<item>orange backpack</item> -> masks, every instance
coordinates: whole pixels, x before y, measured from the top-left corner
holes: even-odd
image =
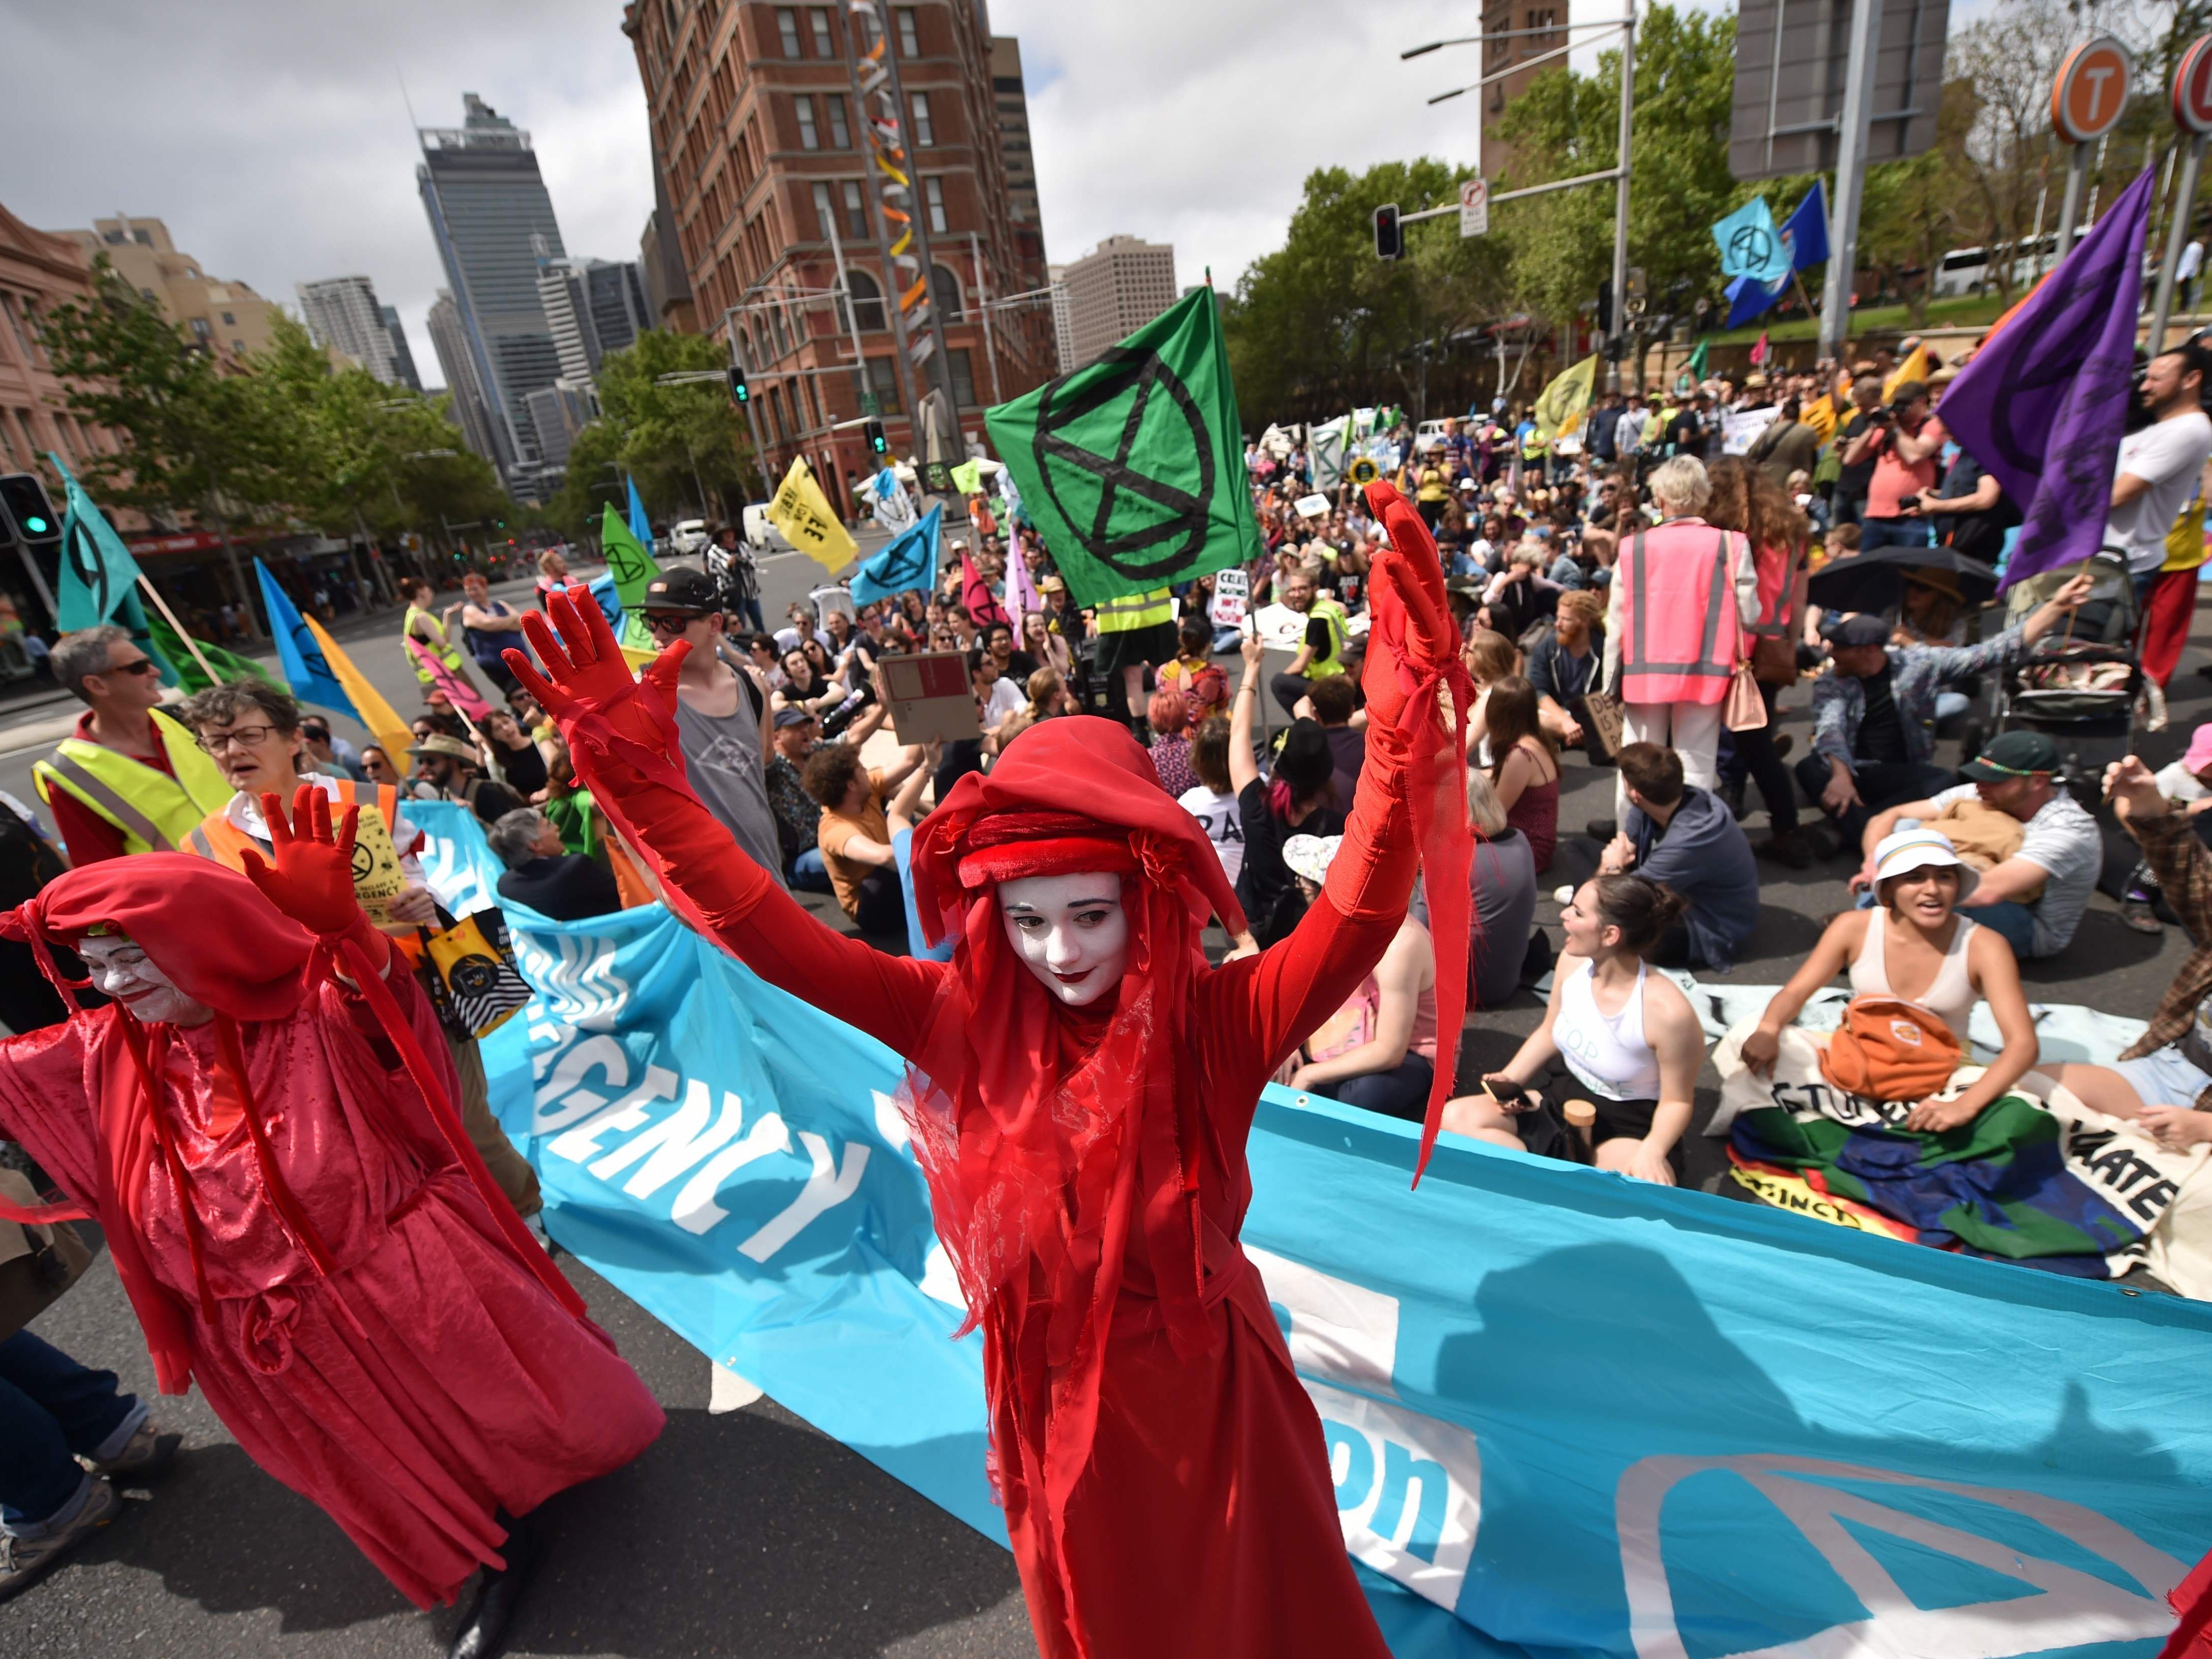
[[[1964,1057],[1962,1046],[1946,1024],[1926,1008],[1897,997],[1863,996],[1853,999],[1820,1058],[1820,1072],[1831,1085],[1849,1093],[1882,1102],[1917,1102],[1944,1089]]]

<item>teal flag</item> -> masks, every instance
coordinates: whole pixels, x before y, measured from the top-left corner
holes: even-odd
[[[330,665],[319,641],[307,625],[298,608],[258,557],[253,562],[279,664],[295,698],[368,724]]]
[[[626,478],[628,495],[629,527],[631,533],[644,548],[649,550],[653,543],[653,537],[646,511],[633,478]]]
[[[64,479],[66,493],[66,509],[60,561],[58,628],[63,634],[94,627],[107,622],[132,592],[142,574],[131,552],[59,456],[50,453],[49,458]],[[134,633],[143,631],[143,617]]]
[[[1238,411],[1213,291],[1202,287],[1085,367],[986,413],[993,447],[1014,478],[1025,509],[1078,600],[1088,606],[1261,558],[1264,550],[1251,507]]]
[[[1792,268],[1790,253],[1774,222],[1769,205],[1763,198],[1757,197],[1710,227],[1721,253],[1722,274],[1730,277],[1747,276],[1759,283],[1771,283],[1788,276]]]

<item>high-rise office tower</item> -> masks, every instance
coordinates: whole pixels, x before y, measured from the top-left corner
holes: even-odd
[[[341,351],[386,385],[402,384],[396,355],[372,281],[365,276],[349,276],[295,284],[308,331],[318,344]]]
[[[451,400],[451,414],[469,447],[495,467],[502,466],[502,448],[455,300],[449,291],[441,289],[428,314],[427,325]]]
[[[996,36],[990,40],[989,63],[994,100],[1007,185],[1009,210],[1024,261],[1031,269],[1025,287],[1036,286],[1035,272],[1045,260],[1040,205],[1018,39]]]
[[[404,329],[395,307],[383,306],[379,308],[380,319],[392,343],[394,362],[398,374],[398,382],[418,392],[422,389]]]
[[[1066,280],[1066,266],[1062,264],[1048,266],[1048,286],[1050,302],[1057,372],[1063,374],[1072,372],[1074,366],[1073,353],[1073,322],[1070,297]]]
[[[545,261],[538,276],[538,295],[550,328],[563,377],[584,384],[594,383],[602,360],[609,354],[630,348],[639,334],[653,325],[641,274],[635,263],[578,258]]]
[[[487,410],[498,465],[514,485],[530,494],[540,460],[526,398],[531,392],[550,386],[562,371],[537,283],[541,259],[564,257],[560,231],[527,132],[518,129],[473,93],[464,94],[465,121],[459,128],[420,129],[422,160],[417,169],[418,185],[445,268],[459,337]],[[459,387],[449,365],[448,381],[459,398]]]
[[[1122,338],[1171,307],[1177,300],[1172,246],[1148,244],[1132,235],[1106,237],[1094,250],[1066,265],[1061,278],[1068,300],[1067,358],[1063,368],[1070,371],[1089,364]]]

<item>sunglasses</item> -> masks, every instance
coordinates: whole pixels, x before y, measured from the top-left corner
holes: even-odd
[[[102,674],[115,674],[118,673],[142,676],[158,672],[157,665],[149,659],[143,657],[132,661],[112,665],[102,671]]]
[[[681,635],[696,617],[691,615],[648,614],[645,618],[647,629],[656,637]]]

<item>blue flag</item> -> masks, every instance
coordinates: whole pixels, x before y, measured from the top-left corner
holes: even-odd
[[[2154,187],[2154,170],[2147,167],[2044,282],[1993,330],[1942,399],[1943,426],[2027,514],[2002,578],[2004,585],[2087,559],[2099,551],[2109,519],[2114,470],[2130,399],[2144,247]]]
[[[253,562],[283,675],[297,699],[341,714],[368,725],[340,683],[299,611],[258,556]]]
[[[1793,275],[1827,261],[1830,253],[1824,188],[1817,178],[1810,191],[1780,228],[1778,234],[1788,267],[1766,282],[1747,276],[1736,277],[1726,289],[1730,308],[1725,326],[1731,329],[1744,325],[1778,302],[1789,288]]]
[[[641,546],[650,551],[654,543],[647,514],[633,478],[626,478],[628,495],[628,508],[629,527]]]
[[[106,623],[132,594],[142,574],[131,552],[59,456],[50,452],[48,457],[62,476],[66,490],[56,627],[64,633],[95,627]]]
[[[942,505],[933,506],[913,527],[902,533],[860,566],[851,579],[850,590],[855,603],[867,604],[910,590],[933,591],[936,581],[939,553]]]
[[[1787,276],[1791,267],[1765,198],[1757,197],[1710,228],[1720,252],[1723,274],[1731,276],[1748,276],[1763,283]]]

